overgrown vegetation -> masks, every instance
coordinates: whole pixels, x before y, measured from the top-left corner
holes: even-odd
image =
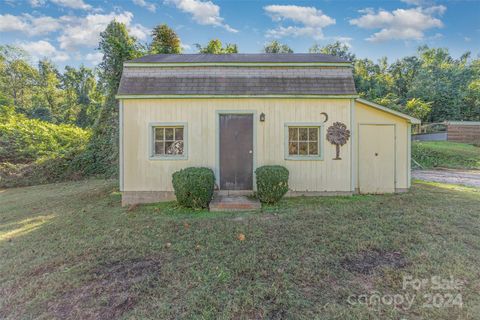
[[[81,177],[80,163],[74,164],[73,160],[84,151],[85,146],[90,136],[90,132],[75,126],[63,124],[59,125],[35,119],[29,119],[25,115],[16,113],[12,107],[0,106],[0,186],[7,187],[37,184]]]
[[[259,200],[263,203],[267,203],[272,204],[278,202],[288,191],[288,185],[289,173],[288,169],[282,166],[276,165],[269,165],[267,166],[261,166],[255,170],[256,178],[257,190],[256,195]]]
[[[464,169],[480,169],[480,148],[470,144],[441,141],[419,141],[412,143],[412,158],[420,164],[424,168],[433,168],[438,167]]]
[[[48,122],[35,119],[29,119],[25,115],[16,113],[12,107],[0,107],[0,163],[4,162],[17,163],[29,163],[45,157],[60,157],[73,151],[84,148],[88,140],[90,135],[89,131],[80,128],[72,125],[68,125],[64,124],[58,125]]]
[[[315,319],[321,315],[322,319],[475,319],[480,301],[478,286],[480,257],[479,212],[480,192],[476,189],[440,184],[415,183],[411,191],[403,194],[378,196],[290,198],[281,200],[277,205],[263,207],[263,212],[243,213],[227,213],[189,210],[172,203],[122,208],[115,181],[92,180],[5,190],[0,191],[0,319],[64,318],[133,319]],[[454,290],[402,289],[403,277],[428,280],[433,276],[460,281],[459,288]],[[358,303],[358,296],[376,294],[381,295],[416,295],[413,304],[350,304],[348,299]],[[461,294],[464,306],[425,307],[425,295]]]
[[[213,172],[210,168],[194,167],[189,167],[176,172],[172,174],[172,183],[178,203],[184,207],[198,209],[207,208],[213,196],[215,177]]]

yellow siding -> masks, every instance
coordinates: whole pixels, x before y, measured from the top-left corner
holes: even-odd
[[[407,120],[377,109],[356,101],[355,104],[354,116],[355,130],[358,133],[360,124],[395,124],[395,189],[407,189],[410,185],[410,174],[410,162],[408,149],[410,145],[408,142],[408,136],[409,124]],[[356,176],[355,183],[356,188],[359,188],[359,160],[358,162],[359,157],[365,157],[364,152],[368,152],[368,148],[363,148],[359,143],[357,134],[354,134],[354,144],[359,154],[354,158],[355,162],[354,167],[356,171],[355,178]],[[382,137],[371,136],[371,138],[366,140],[362,138],[362,144],[366,143],[368,141],[373,144],[377,143]]]
[[[335,148],[322,137],[323,149],[323,160],[285,160],[285,141],[284,124],[290,122],[324,122],[324,117],[320,112],[327,112],[329,119],[323,131],[324,136],[328,126],[337,121],[344,122],[350,129],[351,99],[131,99],[123,100],[123,137],[124,145],[123,150],[124,158],[123,191],[172,191],[171,176],[173,172],[189,166],[204,166],[212,168],[216,173],[217,165],[217,112],[231,110],[232,112],[250,110],[256,113],[254,124],[256,126],[255,159],[254,167],[270,164],[284,165],[290,172],[290,188],[294,191],[352,191],[351,170],[351,141],[341,148],[341,160],[332,160],[335,156]],[[153,122],[188,122],[188,160],[149,160],[149,124]],[[266,116],[266,122],[259,122],[258,116],[263,112]]]

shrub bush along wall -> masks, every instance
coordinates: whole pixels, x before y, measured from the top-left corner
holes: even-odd
[[[193,208],[207,208],[212,198],[214,189],[215,177],[213,172],[210,168],[196,167],[191,167],[175,172],[172,176],[172,183],[177,201],[183,206]]]
[[[282,166],[263,166],[256,169],[257,196],[260,201],[264,203],[273,203],[277,202],[285,195],[288,190],[289,170]]]

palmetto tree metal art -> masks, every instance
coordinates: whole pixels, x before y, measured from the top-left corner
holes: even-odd
[[[350,131],[347,129],[346,125],[340,122],[335,122],[334,124],[327,129],[327,133],[326,137],[328,141],[336,146],[336,156],[333,160],[341,160],[340,155],[340,146],[342,146],[346,144],[349,139],[350,135]]]

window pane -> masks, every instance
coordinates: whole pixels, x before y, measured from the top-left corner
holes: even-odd
[[[164,128],[155,128],[155,140],[163,140],[164,138]]]
[[[165,128],[165,140],[173,140],[174,138],[174,128]]]
[[[309,155],[318,155],[318,142],[309,142]]]
[[[174,154],[174,150],[173,146],[174,142],[172,141],[170,142],[165,142],[165,154]]]
[[[155,145],[155,154],[159,155],[164,154],[164,143],[162,142],[156,142]]]
[[[289,141],[297,141],[298,139],[298,128],[293,127],[289,127]]]
[[[183,140],[183,128],[175,128],[175,140]]]
[[[298,142],[290,142],[289,145],[289,155],[297,155],[298,153]]]
[[[308,137],[308,128],[299,128],[299,140],[302,141],[306,141]]]
[[[308,130],[309,136],[309,140],[312,141],[317,141],[318,139],[318,128],[309,128]]]
[[[308,143],[306,142],[300,142],[299,145],[299,155],[308,155]]]

